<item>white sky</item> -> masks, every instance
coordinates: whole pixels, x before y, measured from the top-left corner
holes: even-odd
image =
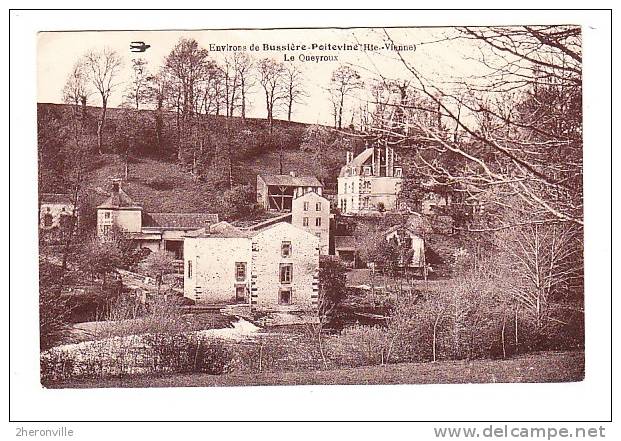
[[[118,81],[130,81],[131,58],[140,57],[147,61],[151,72],[157,71],[166,56],[182,36],[196,39],[200,45],[209,50],[209,44],[249,46],[253,44],[314,44],[376,44],[383,46],[387,41],[383,29],[280,29],[276,30],[233,30],[165,31],[40,32],[38,42],[38,102],[62,103],[62,87],[75,61],[89,49],[100,49],[107,47],[116,50],[124,59],[124,68]],[[308,95],[302,104],[295,105],[292,120],[309,123],[332,124],[331,106],[325,89],[329,84],[332,71],[342,63],[355,65],[362,76],[367,79],[380,72],[387,78],[411,78],[395,52],[386,49],[365,51],[347,50],[264,51],[262,47],[260,51],[246,51],[256,58],[268,57],[283,61],[285,54],[293,56],[305,75],[305,89]],[[401,51],[402,56],[428,78],[434,78],[438,81],[449,80],[451,76],[461,77],[480,73],[480,64],[467,59],[474,55],[475,47],[463,42],[451,42],[429,43],[455,32],[452,28],[402,28],[387,30],[395,44],[416,45],[416,51]],[[265,117],[263,97],[258,85],[251,90],[249,97],[251,105],[247,113],[252,117]],[[303,62],[298,59],[302,55],[336,55],[339,61],[313,62]],[[143,41],[152,46],[144,53],[132,53],[129,49],[130,41]],[[114,108],[121,103],[125,87],[122,83],[113,93],[109,105]],[[226,53],[210,51],[210,56],[219,61]],[[100,98],[94,95],[89,98],[89,105],[100,105]],[[284,110],[277,117],[286,118]]]

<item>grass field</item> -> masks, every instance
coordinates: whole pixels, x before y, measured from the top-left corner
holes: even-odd
[[[505,360],[444,361],[433,363],[407,363],[344,369],[295,372],[257,373],[239,373],[223,375],[193,374],[162,376],[141,376],[104,380],[74,381],[54,384],[47,387],[57,388],[174,387],[240,386],[259,385],[305,385],[338,384],[346,385],[403,384],[476,383],[505,383],[572,382],[584,380],[584,351],[574,352],[548,352],[536,353]]]

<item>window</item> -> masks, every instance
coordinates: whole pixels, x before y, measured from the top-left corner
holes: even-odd
[[[321,232],[315,232],[315,236],[319,238],[321,238]]]
[[[322,220],[319,216],[317,219],[316,217],[316,221],[315,223],[316,227],[320,227],[321,225],[321,220]]]
[[[252,244],[252,251],[255,252],[259,251],[258,243],[254,242]]]
[[[236,262],[235,265],[235,277],[238,282],[247,280],[246,279],[246,263],[244,262]]]
[[[403,243],[405,245],[403,245],[406,250],[408,250],[412,249],[412,247],[413,241],[411,237],[405,237]]]
[[[303,206],[303,210],[306,211],[308,211],[309,207],[309,202],[304,202]]]
[[[291,288],[281,288],[279,291],[279,304],[286,305],[287,305],[291,304],[292,298],[292,292]]]
[[[321,211],[321,202],[317,202],[316,205],[316,211]]]
[[[309,219],[308,217],[304,217],[303,220],[303,226],[307,227],[309,224]]]
[[[293,264],[287,263],[281,263],[280,266],[280,281],[281,283],[285,283],[287,284],[292,283]]]
[[[110,231],[110,225],[103,225],[103,235],[109,235]]]
[[[52,226],[53,221],[53,217],[52,214],[46,212],[43,218],[43,222],[45,227],[49,227]]]
[[[371,167],[369,166],[364,166],[364,176],[369,176],[371,173]]]
[[[235,288],[235,298],[236,302],[245,302],[246,298],[246,286],[244,285],[236,285]]]
[[[104,212],[104,217],[105,219],[109,219],[111,214],[109,211],[105,211],[107,212]]]
[[[187,276],[190,280],[192,277],[192,261],[190,260],[188,261],[187,272]]]
[[[402,175],[402,169],[400,168],[395,168],[394,173],[396,178],[397,177],[401,177]]]
[[[283,241],[281,245],[281,256],[287,258],[291,256],[291,242],[289,241]]]

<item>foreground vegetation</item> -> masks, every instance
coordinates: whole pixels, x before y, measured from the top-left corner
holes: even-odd
[[[276,372],[256,373],[251,375],[240,373],[222,375],[194,374],[128,377],[103,380],[91,380],[60,382],[48,385],[53,388],[67,388],[166,387],[246,386],[261,385],[368,384],[426,384],[449,383],[495,383],[532,382],[564,382],[581,381],[584,377],[584,351],[573,352],[544,352],[525,355],[505,360],[444,361],[435,363],[403,363],[384,366],[372,366],[353,368],[305,371],[301,372]]]

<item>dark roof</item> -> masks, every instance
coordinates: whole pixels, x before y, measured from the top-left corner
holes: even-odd
[[[355,250],[356,248],[356,242],[355,237],[351,236],[335,236],[335,249],[350,250]]]
[[[140,205],[133,201],[132,199],[123,189],[119,188],[118,192],[113,192],[111,196],[102,204],[96,208],[130,208],[143,209]]]
[[[352,167],[356,168],[357,173],[361,174],[362,170],[362,166],[372,157],[374,150],[375,149],[371,147],[366,149],[359,154],[354,158],[347,164],[340,169],[339,177],[349,176],[349,171]]]
[[[41,193],[40,198],[42,203],[46,203],[67,204],[71,204],[71,198],[69,194],[61,194],[45,193]]]
[[[322,185],[316,177],[312,176],[302,176],[280,175],[259,175],[264,182],[268,185],[306,187],[321,187]]]
[[[189,229],[197,229],[209,226],[218,222],[219,219],[217,214],[203,213],[150,213],[145,215],[143,223],[143,227],[151,227]]]

